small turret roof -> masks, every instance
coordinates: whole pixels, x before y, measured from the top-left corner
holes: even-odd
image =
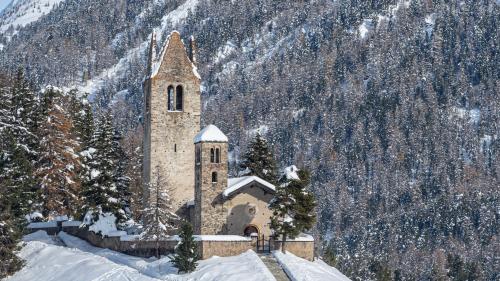
[[[211,124],[206,127],[197,134],[194,139],[194,143],[205,142],[228,142],[228,138],[227,137],[219,128],[214,125]]]

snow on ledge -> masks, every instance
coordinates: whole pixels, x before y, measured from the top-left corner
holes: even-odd
[[[300,236],[293,239],[287,238],[286,241],[291,242],[314,242],[314,238],[310,235],[302,233],[298,235]],[[282,241],[282,239],[276,239],[276,241]]]
[[[205,142],[228,142],[228,138],[227,137],[219,128],[214,125],[211,124],[206,127],[197,134],[194,139],[194,143]]]
[[[236,235],[194,235],[194,240],[197,241],[251,241],[253,240],[249,237],[240,236]]]
[[[62,226],[65,227],[78,227],[83,223],[80,221],[64,221],[63,223],[62,221]]]
[[[223,194],[225,198],[230,196],[230,195],[254,181],[260,184],[269,189],[269,190],[274,192],[276,189],[274,185],[256,176],[243,176],[245,177],[233,178],[229,178],[228,181],[228,188],[224,190]]]
[[[57,227],[57,222],[55,221],[50,221],[46,222],[41,222],[31,223],[26,227],[29,228],[33,229],[44,228]]]
[[[253,240],[249,237],[240,236],[236,235],[193,235],[195,241],[231,241],[236,242],[241,241],[248,242],[246,241],[251,241]],[[121,236],[120,237],[120,241],[144,241],[146,240],[141,240],[141,235],[123,235]],[[177,235],[173,235],[167,238],[159,240],[161,241],[179,241],[181,240],[179,236]]]

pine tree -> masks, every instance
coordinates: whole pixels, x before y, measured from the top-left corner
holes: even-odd
[[[10,102],[11,109],[12,123],[14,136],[16,140],[26,151],[29,155],[31,160],[36,159],[37,155],[38,138],[37,138],[36,133],[38,122],[38,117],[37,113],[38,107],[38,98],[34,91],[31,89],[30,84],[26,78],[22,69],[19,69],[14,80],[11,88],[11,104]]]
[[[100,213],[112,213],[116,218],[120,218],[122,214],[121,207],[118,196],[119,196],[116,184],[114,180],[114,175],[117,163],[115,148],[113,144],[113,138],[114,132],[112,124],[112,117],[108,112],[100,116],[95,128],[91,147],[87,155],[90,160],[86,165],[90,174],[87,176],[82,193],[82,197],[84,201],[85,212],[90,212],[95,220]]]
[[[77,154],[79,155],[81,165],[77,172],[77,182],[79,182],[81,186],[81,191],[79,195],[82,199],[82,194],[86,191],[91,190],[92,183],[91,178],[91,163],[94,151],[96,150],[92,147],[94,132],[94,120],[92,108],[87,100],[87,95],[84,94],[80,96],[78,92],[74,91],[70,91],[70,106],[69,106],[74,126],[72,127],[77,140],[79,143],[79,149]],[[76,216],[80,218],[84,216],[88,207],[85,200],[81,200],[77,215]]]
[[[15,225],[12,215],[2,208],[3,204],[2,196],[0,193],[0,262],[0,279],[6,278],[6,277],[11,275],[21,268],[24,262],[16,256],[14,252],[16,250],[17,244],[20,238],[21,234]]]
[[[164,176],[161,172],[160,167],[156,167],[154,171],[152,181],[148,189],[150,193],[150,201],[148,206],[143,211],[143,219],[145,227],[141,237],[144,240],[152,240],[156,241],[156,247],[157,251],[156,256],[160,258],[159,247],[159,240],[169,237],[170,232],[177,229],[177,224],[179,217],[173,212],[172,208],[171,199],[168,193],[168,185]]]
[[[269,207],[273,212],[271,219],[271,227],[277,237],[281,236],[282,240],[282,251],[285,252],[285,239],[297,237],[301,232],[309,230],[313,227],[316,220],[316,216],[314,212],[316,204],[313,194],[307,190],[310,180],[309,171],[301,170],[297,172],[299,179],[283,177],[281,181],[283,183],[277,188],[275,196],[271,202]]]
[[[332,244],[331,244],[329,245],[328,245],[322,257],[325,262],[329,265],[333,267],[336,267],[338,263],[338,258],[336,254]]]
[[[270,149],[266,140],[258,133],[255,138],[249,146],[240,165],[241,170],[243,171],[239,174],[246,175],[254,175],[259,177],[271,183],[276,183],[278,178],[276,164],[272,153]]]
[[[181,229],[180,237],[182,241],[175,247],[175,254],[172,259],[174,266],[182,273],[187,273],[191,272],[195,270],[197,265],[197,260],[199,260],[199,256],[197,250],[197,246],[194,240],[193,233],[193,229],[190,223],[184,223]]]
[[[117,191],[117,196],[121,210],[119,210],[119,217],[117,217],[119,222],[122,223],[129,219],[131,217],[130,204],[130,198],[131,194],[129,188],[130,182],[130,178],[126,175],[128,160],[121,143],[122,138],[119,132],[115,131],[113,140],[113,144],[114,158],[116,159],[116,163],[114,172],[113,176],[113,180],[115,183]]]
[[[8,199],[5,203],[9,206],[10,211],[19,225],[23,225],[25,216],[31,213],[37,207],[35,203],[39,195],[39,191],[33,173],[33,167],[29,155],[24,148],[17,143],[11,128],[9,128],[4,131],[3,139],[5,140],[5,147],[2,152],[0,160],[0,182],[2,182],[4,197]]]
[[[79,184],[76,180],[76,172],[79,168],[80,163],[77,153],[78,149],[78,143],[73,133],[73,126],[71,118],[68,113],[64,108],[68,105],[67,98],[61,91],[49,86],[44,93],[42,105],[45,108],[47,115],[39,127],[38,135],[40,136],[40,152],[36,174],[42,189],[43,213],[45,217],[53,217],[63,215],[72,216],[76,214],[79,203]]]

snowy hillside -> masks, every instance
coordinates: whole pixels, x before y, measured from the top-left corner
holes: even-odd
[[[65,0],[13,0],[10,5],[6,7],[4,11],[0,13],[0,34],[10,37],[16,34],[19,29],[31,23],[36,21],[41,17],[47,14],[58,4]]]

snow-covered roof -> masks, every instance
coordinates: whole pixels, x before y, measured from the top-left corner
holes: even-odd
[[[223,193],[224,197],[228,197],[235,192],[254,182],[258,183],[261,186],[273,192],[276,190],[274,185],[256,176],[245,176],[243,177],[233,178],[229,178],[228,181],[228,186],[224,191]]]
[[[228,142],[228,138],[227,137],[219,128],[214,125],[211,124],[206,127],[197,134],[194,139],[194,143],[205,142]]]
[[[297,173],[299,170],[295,165],[291,165],[291,166],[285,168],[284,170],[284,174],[288,180],[300,180],[300,179]]]

